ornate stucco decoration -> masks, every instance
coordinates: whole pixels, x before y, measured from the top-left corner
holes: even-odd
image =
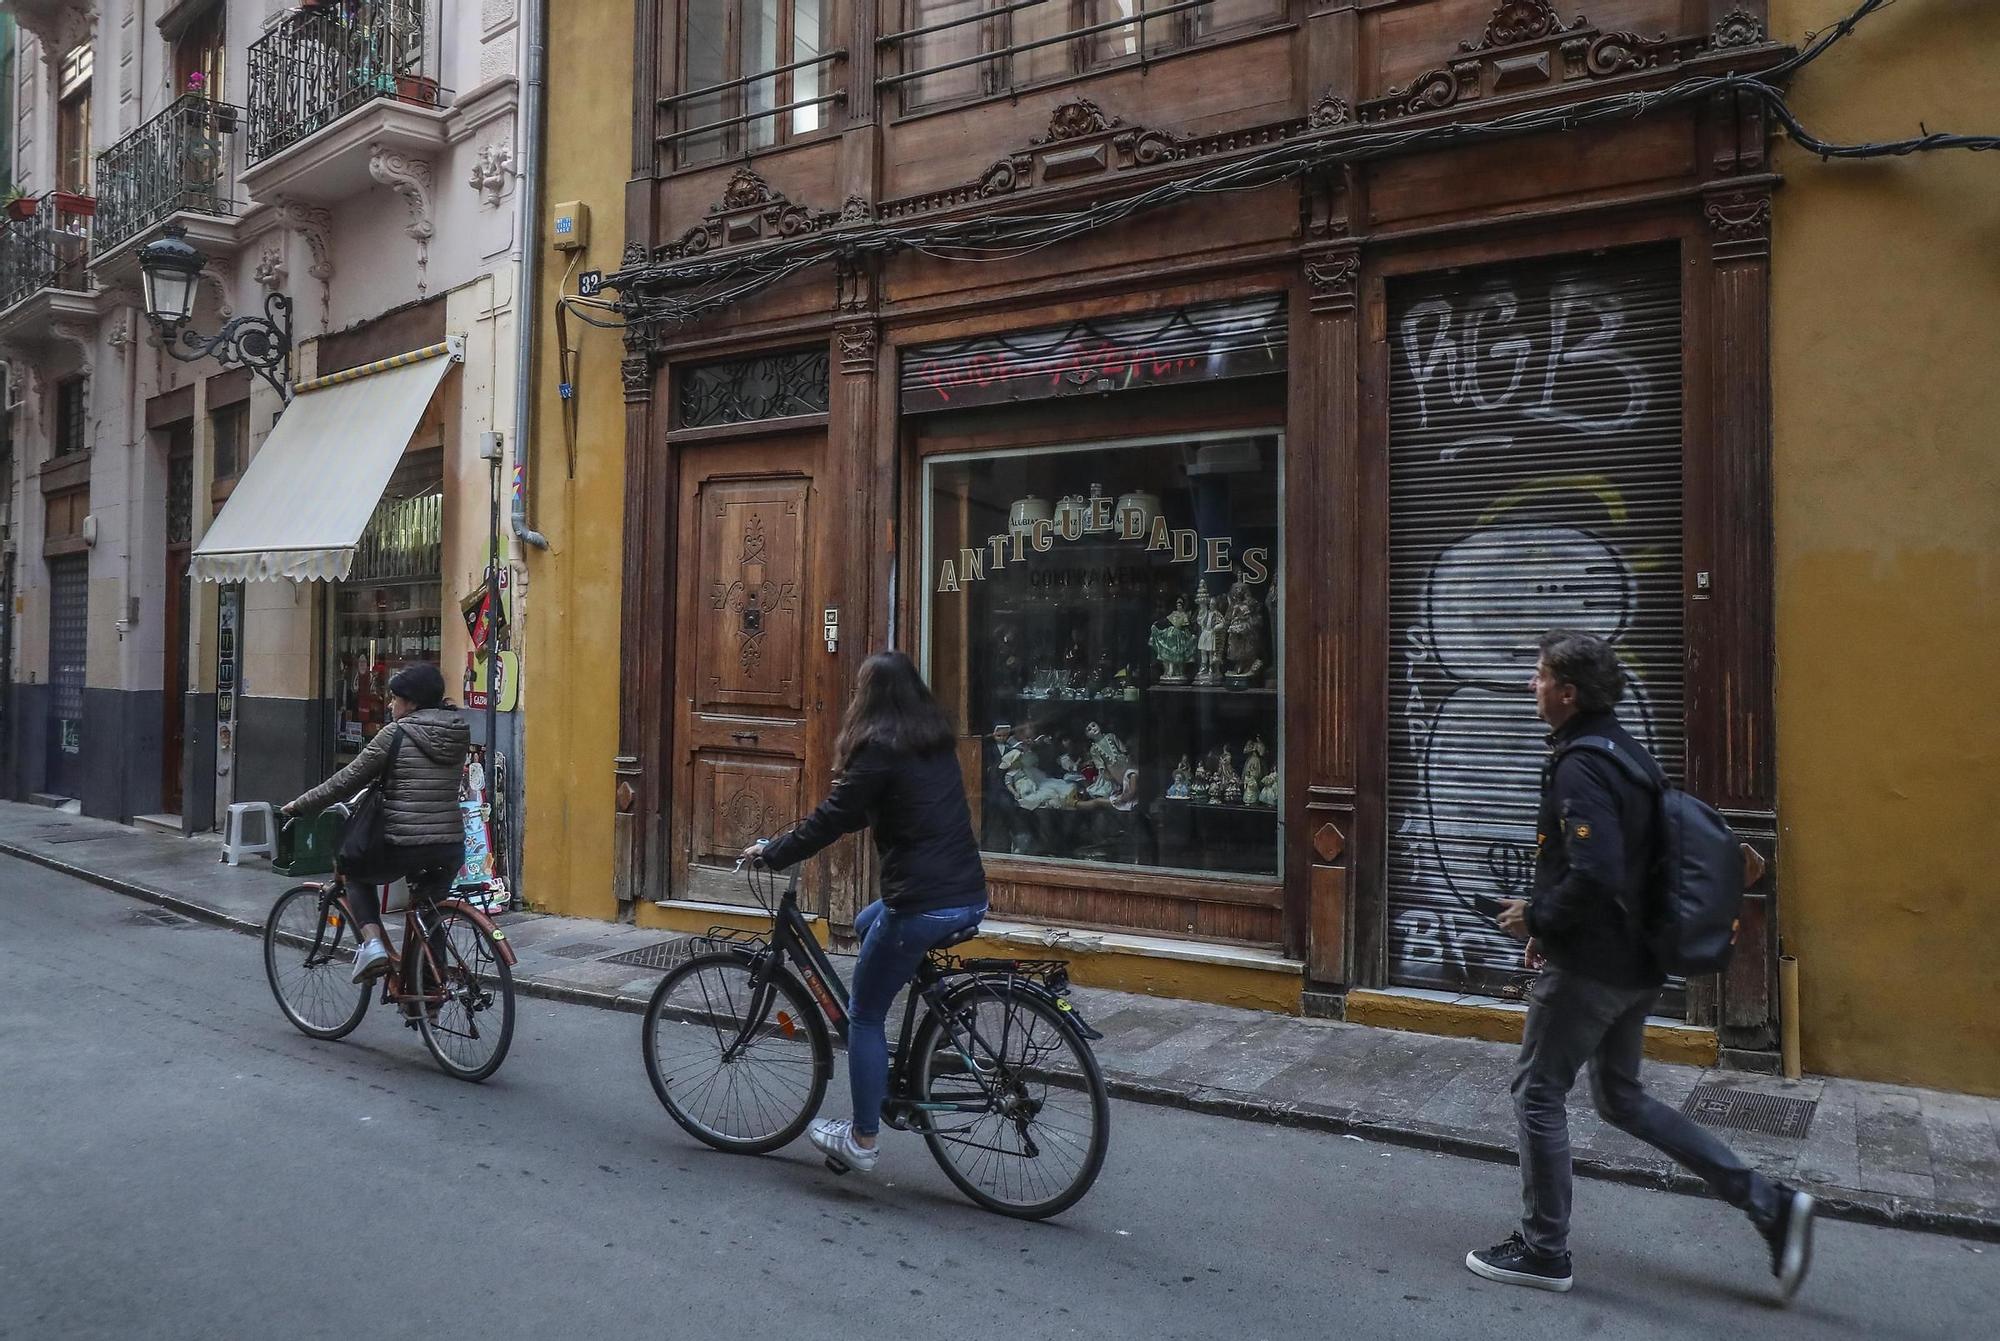
[[[680,259],[723,248],[818,231],[842,223],[847,211],[818,210],[792,202],[752,168],[740,166],[731,177],[720,200],[707,211],[702,221],[682,234],[679,240],[657,249],[654,260]]]
[[[482,207],[491,210],[500,208],[502,196],[512,174],[513,156],[511,145],[505,140],[481,146],[468,175],[469,184],[479,193]]]

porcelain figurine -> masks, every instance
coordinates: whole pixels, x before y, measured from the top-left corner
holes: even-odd
[[[1197,587],[1194,621],[1197,631],[1198,669],[1192,680],[1195,685],[1212,686],[1222,683],[1221,658],[1227,619],[1224,611],[1210,594],[1204,579]]]
[[[1265,608],[1247,580],[1239,579],[1227,595],[1226,634],[1227,681],[1231,688],[1244,689],[1260,683],[1264,667]]]
[[[1265,774],[1265,762],[1266,748],[1260,736],[1253,735],[1244,748],[1244,760],[1242,772],[1242,783],[1246,800],[1251,804],[1256,804]]]
[[[1212,794],[1212,781],[1205,764],[1196,764],[1190,788],[1190,800],[1199,803],[1209,802]]]
[[[1089,756],[1103,769],[1109,770],[1113,764],[1128,757],[1128,750],[1116,734],[1104,730],[1098,722],[1092,721],[1087,727],[1086,736],[1089,741]]]
[[[1244,789],[1242,780],[1237,773],[1227,748],[1219,750],[1218,764],[1215,772],[1213,790],[1216,801],[1228,804],[1242,804]]]
[[[1149,641],[1153,657],[1163,667],[1157,683],[1176,685],[1188,683],[1188,664],[1196,650],[1196,639],[1191,629],[1192,619],[1185,597],[1177,597],[1173,609],[1162,622],[1152,628]]]
[[[1066,808],[1074,805],[1077,791],[1076,783],[1063,779],[1050,778],[1033,761],[1033,754],[1017,746],[1002,754],[1001,765],[1008,790],[1023,809]]]
[[[1121,667],[1115,676],[1119,699],[1129,702],[1138,702],[1141,696],[1140,688],[1129,664]]]
[[[1184,753],[1173,770],[1170,784],[1165,794],[1168,799],[1186,799],[1190,798],[1191,778],[1190,760]]]
[[[1274,807],[1278,804],[1280,795],[1279,772],[1274,768],[1263,780],[1258,797],[1258,804],[1268,807]]]

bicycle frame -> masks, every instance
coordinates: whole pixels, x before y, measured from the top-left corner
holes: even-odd
[[[390,971],[383,976],[381,1001],[385,1004],[434,1003],[443,1000],[442,992],[420,996],[407,990],[403,969],[420,947],[424,953],[429,953],[429,938],[437,928],[427,922],[429,913],[460,912],[488,933],[509,968],[518,962],[504,931],[495,925],[483,910],[457,897],[431,898],[412,889],[409,902],[403,910],[404,922],[401,950],[390,937]],[[336,874],[333,880],[319,886],[323,909],[337,907],[343,923],[358,930],[360,926],[348,899],[346,878]],[[327,917],[320,917],[313,945],[308,949],[307,962],[310,966],[321,951],[327,927]],[[340,937],[337,929],[333,946],[326,949],[330,960]],[[434,975],[441,985],[445,976],[440,971]]]

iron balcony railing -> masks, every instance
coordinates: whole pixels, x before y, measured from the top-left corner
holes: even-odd
[[[82,292],[89,289],[90,217],[95,205],[91,197],[51,191],[27,205],[20,201],[8,202],[4,231],[0,231],[0,310],[10,309],[42,289],[53,288]]]
[[[823,94],[792,99],[783,103],[734,115],[718,115],[705,120],[691,105],[714,98],[720,112],[726,113],[733,106],[751,100],[751,90],[762,83],[812,70],[811,84],[818,87],[820,66],[847,60],[847,49],[838,48],[747,75],[659,98],[657,103],[662,110],[675,111],[689,125],[657,136],[661,144],[670,144],[810,108],[815,108],[830,103],[845,104],[849,95],[844,88]],[[815,117],[814,130],[825,125]],[[784,85],[773,83],[773,93]]]
[[[299,143],[361,105],[377,99],[393,99],[427,107],[440,104],[438,42],[426,23],[426,0],[341,0],[290,14],[248,49],[250,92],[248,162],[253,165]]]
[[[183,95],[152,120],[99,155],[96,168],[97,208],[94,224],[96,251],[101,255],[175,213],[185,211],[224,216],[235,212],[229,189],[228,140],[238,130],[239,110],[195,92]]]

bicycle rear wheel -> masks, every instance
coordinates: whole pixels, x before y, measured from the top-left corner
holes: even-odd
[[[263,955],[269,983],[283,1014],[301,1032],[324,1041],[342,1038],[358,1026],[369,1005],[370,986],[351,983],[355,933],[345,912],[337,903],[326,902],[321,887],[303,884],[283,893],[272,907],[263,935]]]
[[[658,1098],[683,1129],[713,1148],[734,1153],[766,1154],[795,1140],[818,1110],[832,1072],[831,1046],[824,1023],[796,977],[781,969],[767,986],[757,987],[753,966],[733,953],[698,955],[672,970],[653,993],[644,1018],[642,1034],[648,1075]]]
[[[944,1010],[958,1025],[955,1038],[941,1014],[928,1011],[913,1045],[914,1095],[923,1106],[924,1135],[932,1153],[951,1181],[981,1207],[1016,1218],[1042,1219],[1068,1209],[1086,1193],[1100,1172],[1108,1145],[1109,1100],[1099,1065],[1082,1033],[1047,998],[1004,982],[975,981],[951,993]]]
[[[510,968],[486,926],[462,909],[440,910],[431,935],[413,947],[410,992],[419,997],[440,996],[441,1000],[423,1002],[419,1025],[425,1044],[441,1068],[454,1077],[473,1082],[482,1081],[496,1071],[508,1053],[514,1022],[514,994]]]

